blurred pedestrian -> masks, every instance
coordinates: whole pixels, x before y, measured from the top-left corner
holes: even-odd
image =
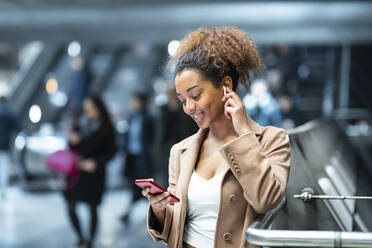
[[[166,185],[168,182],[168,166],[169,152],[171,148],[174,144],[191,135],[197,132],[198,128],[194,121],[190,117],[186,115],[182,112],[182,108],[177,97],[174,87],[170,87],[167,91],[167,96],[168,100],[166,104],[160,108],[160,112],[156,124],[156,136],[158,153],[156,153],[157,157],[157,172],[159,171],[157,180],[160,179],[158,182],[162,185]]]
[[[295,127],[299,125],[300,115],[299,111],[297,111],[297,110],[290,95],[286,93],[284,93],[278,97],[278,102],[282,116],[282,125],[284,129],[288,130]]]
[[[71,71],[70,80],[71,78],[71,85],[69,93],[69,105],[72,117],[71,124],[72,126],[76,125],[83,110],[83,100],[87,97],[88,93],[91,83],[91,79],[89,71],[87,66],[83,58],[79,57],[74,57],[70,59],[69,64]]]
[[[79,166],[80,172],[80,176],[76,185],[72,188],[65,191],[64,195],[68,205],[68,214],[73,227],[78,237],[78,241],[75,247],[84,247],[82,246],[92,247],[96,232],[99,218],[97,208],[101,202],[104,191],[105,185],[106,164],[114,155],[116,151],[115,138],[115,133],[113,125],[110,119],[109,114],[103,102],[99,96],[88,96],[83,103],[83,110],[84,114],[75,130],[69,134],[69,147],[80,153],[81,159]],[[78,202],[83,202],[88,204],[91,218],[90,223],[90,232],[88,240],[85,239],[81,229],[79,219],[76,212],[76,206]]]
[[[251,88],[251,92],[246,94],[243,98],[243,102],[245,106],[247,113],[254,121],[263,126],[271,126],[282,127],[282,119],[278,103],[271,93],[268,91],[268,87],[266,81],[262,79],[256,79],[252,84]]]
[[[124,150],[126,155],[124,171],[124,176],[128,181],[132,191],[132,200],[129,209],[121,218],[122,222],[126,224],[131,213],[131,206],[135,204],[138,200],[142,198],[141,192],[138,187],[134,183],[135,179],[142,178],[147,178],[154,175],[154,171],[152,159],[154,134],[153,129],[154,123],[153,118],[149,113],[147,109],[148,97],[145,93],[138,92],[134,94],[131,100],[132,112],[129,118],[129,129],[124,138]]]
[[[11,138],[12,133],[21,129],[18,122],[17,122],[15,117],[10,110],[7,104],[7,98],[2,96],[0,99],[0,199],[6,199],[6,190],[8,186],[9,180],[10,160],[10,156],[9,154]]]

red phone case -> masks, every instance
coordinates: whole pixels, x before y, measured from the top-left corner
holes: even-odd
[[[155,183],[154,180],[154,179],[149,178],[151,179],[139,179],[135,180],[135,184],[143,189],[147,187],[150,187],[150,193],[154,195],[163,193],[167,191],[160,186]],[[170,193],[170,196],[172,200],[171,202],[178,202],[180,201],[177,197]]]

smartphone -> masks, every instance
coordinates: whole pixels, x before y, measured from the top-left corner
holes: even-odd
[[[148,178],[150,179],[139,179],[135,180],[135,184],[143,189],[147,187],[150,187],[150,193],[154,195],[163,193],[167,191],[160,186],[156,184],[152,178]],[[172,202],[176,203],[181,201],[174,195],[170,193],[171,201]]]

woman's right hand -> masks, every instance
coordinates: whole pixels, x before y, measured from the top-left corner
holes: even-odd
[[[169,192],[165,192],[161,194],[152,195],[150,192],[150,188],[148,187],[142,190],[142,195],[147,198],[154,212],[160,213],[164,211],[167,205],[171,203],[171,199],[170,194]]]

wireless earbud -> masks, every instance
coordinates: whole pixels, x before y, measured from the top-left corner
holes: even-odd
[[[226,87],[224,86],[223,85],[224,95],[226,95]]]

